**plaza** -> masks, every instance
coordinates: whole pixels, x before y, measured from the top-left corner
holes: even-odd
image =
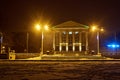
[[[0,80],[59,80],[78,80],[119,80],[120,76],[120,65],[119,61],[22,61],[24,60],[20,61],[21,60],[17,61],[0,61]]]

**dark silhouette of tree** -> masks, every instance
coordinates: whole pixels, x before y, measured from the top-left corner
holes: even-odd
[[[13,49],[15,49],[17,53],[18,52],[24,52],[24,50],[26,47],[26,37],[25,33],[21,32],[17,33],[19,32],[14,32],[14,38],[13,36],[14,45]]]

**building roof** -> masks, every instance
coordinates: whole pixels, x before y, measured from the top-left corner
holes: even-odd
[[[74,28],[84,29],[88,29],[90,27],[85,25],[72,21],[68,21],[63,23],[62,23],[55,26],[53,27],[55,28],[64,29],[62,28],[67,28],[67,29],[71,28],[75,29]]]

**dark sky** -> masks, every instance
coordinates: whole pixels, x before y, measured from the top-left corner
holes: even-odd
[[[38,22],[42,23],[43,24],[47,23],[48,24],[51,26],[61,23],[65,21],[71,20],[76,21],[82,24],[89,25],[96,24],[112,31],[113,30],[120,30],[119,28],[120,26],[120,0],[0,0],[0,29],[3,30],[8,30],[12,29],[13,31],[16,30],[25,30],[32,29],[33,25]]]

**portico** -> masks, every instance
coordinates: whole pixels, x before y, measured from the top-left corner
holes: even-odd
[[[82,51],[86,52],[88,49],[88,26],[84,25],[81,24],[73,21],[68,21],[66,22],[65,22],[61,24],[54,26],[54,30],[53,43],[53,47],[54,51],[59,52],[82,52]]]

